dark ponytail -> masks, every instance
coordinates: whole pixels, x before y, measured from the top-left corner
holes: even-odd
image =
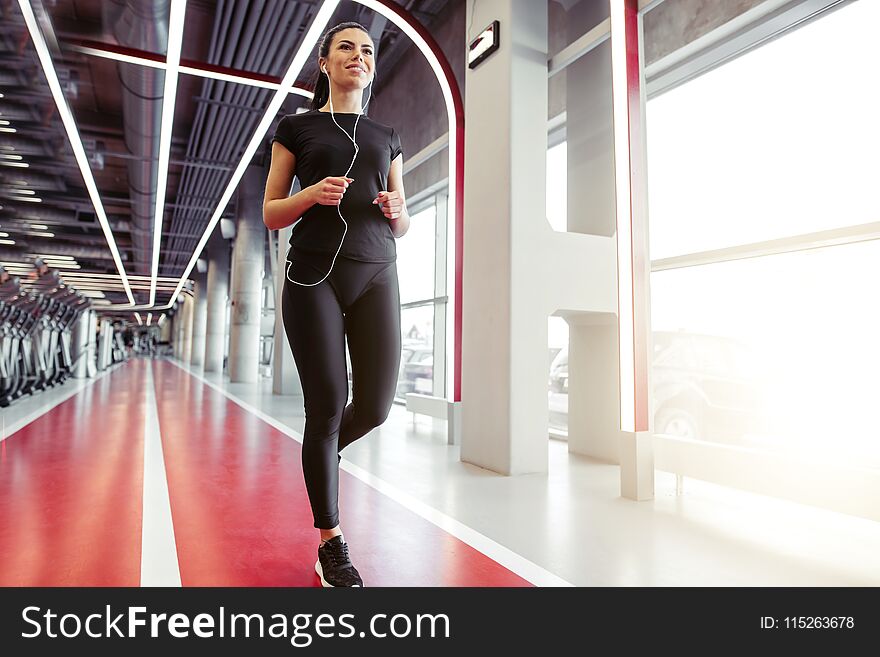
[[[321,71],[320,64],[313,82],[313,91],[314,95],[310,105],[310,110],[318,110],[326,104],[329,98],[330,89],[328,77]],[[329,55],[330,47],[335,34],[345,29],[352,28],[359,29],[369,35],[369,31],[362,25],[356,22],[343,22],[327,30],[320,41],[318,53],[320,57],[327,58]]]

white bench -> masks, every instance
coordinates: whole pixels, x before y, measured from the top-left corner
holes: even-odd
[[[405,397],[406,401],[406,410],[413,413],[413,421],[415,425],[415,414],[421,414],[447,420],[448,424],[448,444],[456,444],[456,437],[460,432],[460,402],[451,402],[444,398],[418,393],[407,393]],[[449,422],[451,416],[453,421]]]
[[[447,419],[447,406],[448,402],[445,398],[441,398],[430,395],[417,393],[408,393],[405,395],[406,401],[406,409],[414,414],[422,414],[442,419]]]

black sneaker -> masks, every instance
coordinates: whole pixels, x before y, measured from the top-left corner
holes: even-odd
[[[350,560],[348,546],[341,535],[337,535],[327,541],[318,548],[318,559],[315,565],[316,571],[320,578],[323,587],[364,587],[363,582],[358,572]]]

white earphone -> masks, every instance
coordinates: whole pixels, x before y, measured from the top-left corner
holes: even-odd
[[[330,111],[332,120],[352,142],[354,146],[354,155],[350,164],[343,177],[347,177],[353,167],[359,148],[356,142],[356,131],[358,122],[360,117],[365,110],[371,98],[372,86],[375,76],[375,71],[370,82],[370,89],[367,102],[362,109],[362,113],[356,117],[352,135],[349,135],[346,130],[339,125],[335,118],[332,100],[332,85],[329,85],[329,75],[326,66],[322,66],[322,70],[328,76]],[[341,198],[340,203],[336,206],[339,216],[345,227],[341,241],[331,264],[331,268],[321,280],[315,283],[301,283],[290,278],[289,271],[293,263],[288,259],[286,260],[287,264],[286,275],[287,280],[293,283],[304,286],[314,286],[319,284],[325,280],[331,273],[347,232],[347,223],[342,215],[340,208],[341,204]]]

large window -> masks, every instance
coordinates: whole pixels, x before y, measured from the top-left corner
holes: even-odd
[[[732,441],[767,449],[788,449],[800,455],[845,460],[880,468],[880,442],[874,416],[880,393],[880,340],[880,302],[875,289],[880,277],[880,242],[872,241],[658,272],[652,275],[652,322],[655,333],[655,351],[664,355],[654,361],[656,432],[717,441]]]
[[[657,433],[880,468],[880,435],[871,418],[880,394],[880,299],[875,290],[880,276],[880,241],[875,240],[880,207],[874,189],[880,145],[880,86],[872,83],[880,53],[872,32],[880,22],[880,3],[860,0],[826,15],[653,99],[647,103],[651,261],[653,423]],[[568,427],[568,326],[562,318],[550,317],[548,398],[551,434],[564,435]],[[548,220],[555,230],[567,230],[566,206],[550,193],[550,181],[565,180],[569,143],[550,140],[547,159]]]
[[[397,264],[400,292],[400,302],[404,304],[432,299],[434,295],[435,267],[435,223],[436,213],[435,206],[432,202],[426,207],[412,214],[409,229],[404,237],[397,241]]]
[[[657,259],[876,221],[880,218],[875,190],[878,174],[880,87],[875,81],[880,54],[876,34],[880,13],[879,2],[859,0],[647,102],[651,259]]]
[[[878,173],[876,155],[880,149],[880,87],[873,83],[880,54],[874,34],[880,21],[880,3],[859,0],[647,102],[651,260],[678,257],[651,273],[652,321],[655,339],[654,382],[655,432],[752,446],[880,468],[880,437],[872,417],[880,391],[880,342],[880,301],[876,291],[880,273],[880,248],[874,228],[862,226],[880,217],[874,183]],[[769,253],[762,241],[781,239]],[[699,252],[738,247],[720,255]]]
[[[435,394],[433,382],[434,372],[434,309],[432,304],[401,309],[402,344],[401,361],[397,391],[397,396],[405,401],[405,394],[411,392],[431,395]]]
[[[431,199],[427,206],[417,206],[411,216],[410,227],[405,237],[397,243],[399,282],[400,286],[402,350],[396,395],[397,401],[404,402],[406,393],[416,393],[440,396],[444,394],[439,384],[439,377],[435,377],[435,289],[436,273],[435,269],[437,242],[436,234],[437,216],[435,199]]]

